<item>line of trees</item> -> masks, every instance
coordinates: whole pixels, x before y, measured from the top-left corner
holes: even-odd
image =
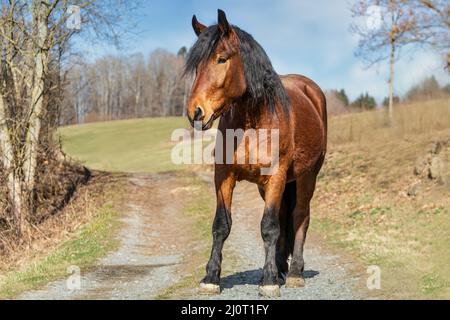
[[[370,95],[366,92],[361,94],[354,100],[350,101],[347,94],[344,89],[339,90],[329,90],[325,92],[327,99],[328,110],[330,115],[337,115],[345,113],[372,110],[377,107],[377,103],[374,97]]]
[[[359,111],[372,110],[379,106],[375,98],[366,92],[361,94],[351,102],[345,90],[341,89],[342,90],[327,90],[326,93],[329,112],[332,115],[336,115],[344,113]],[[417,102],[436,99],[441,99],[450,97],[450,83],[442,87],[433,75],[423,79],[414,85],[401,97],[397,95],[394,95],[393,100],[396,104],[403,102]],[[391,98],[387,97],[381,101],[381,106],[388,108]]]
[[[144,117],[175,116],[183,115],[192,79],[182,76],[187,48],[182,47],[176,55],[162,49],[155,50],[146,58],[141,54],[135,54],[128,56],[105,56],[91,63],[80,61],[70,70],[65,91],[61,120],[62,124],[82,123],[87,122]]]
[[[187,49],[183,47],[175,54],[159,48],[146,57],[140,53],[127,56],[106,56],[89,63],[79,59],[69,72],[66,79],[61,112],[60,124],[79,124],[89,122],[148,117],[184,116],[186,103],[192,82],[191,78],[183,77],[183,68]],[[362,93],[351,102],[344,89],[338,90],[328,90],[326,94],[331,115],[366,110],[371,110],[381,105],[389,108],[390,96],[379,102],[367,92]],[[392,97],[394,104],[403,101],[415,101],[448,97],[449,86],[441,88],[435,77],[431,76],[414,85],[402,98],[396,95]]]

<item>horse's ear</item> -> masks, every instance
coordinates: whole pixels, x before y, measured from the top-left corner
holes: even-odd
[[[231,29],[230,25],[227,20],[226,15],[224,11],[220,9],[218,9],[218,24],[222,34],[227,35],[230,33]]]
[[[201,36],[200,35],[206,28],[206,26],[200,23],[197,19],[195,15],[193,15],[192,22],[192,26],[197,36]]]

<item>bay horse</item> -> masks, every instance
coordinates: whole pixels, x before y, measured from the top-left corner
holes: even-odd
[[[193,16],[192,25],[198,39],[188,53],[184,73],[196,74],[187,106],[187,114],[191,124],[200,123],[201,130],[209,130],[216,119],[220,118],[218,129],[224,136],[227,129],[277,129],[279,133],[279,157],[277,169],[270,175],[261,174],[262,163],[250,164],[221,164],[216,161],[214,178],[217,200],[217,206],[212,229],[213,241],[211,255],[206,268],[206,275],[199,287],[204,293],[219,294],[223,244],[231,232],[232,220],[231,208],[233,191],[237,182],[245,180],[256,184],[265,203],[264,212],[260,227],[265,249],[265,262],[259,294],[268,297],[280,297],[280,286],[284,282],[287,287],[297,288],[305,286],[303,253],[305,240],[310,221],[310,203],[315,189],[317,177],[325,159],[327,144],[327,116],[325,96],[318,85],[306,77],[299,75],[279,76],[275,71],[264,49],[246,32],[228,22],[225,13],[218,9],[218,24],[206,27]]]

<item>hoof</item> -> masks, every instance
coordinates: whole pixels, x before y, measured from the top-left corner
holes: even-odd
[[[287,277],[287,273],[279,273],[278,278],[278,282],[280,286],[280,287],[284,285],[285,285]]]
[[[277,285],[267,285],[265,286],[260,286],[259,289],[259,293],[262,297],[273,298],[279,298],[281,295],[280,291],[280,287]]]
[[[288,277],[286,281],[286,287],[289,288],[301,288],[305,286],[305,281],[303,277]]]
[[[204,283],[200,283],[200,285],[199,290],[201,294],[210,295],[218,295],[221,293],[220,286],[215,284]]]

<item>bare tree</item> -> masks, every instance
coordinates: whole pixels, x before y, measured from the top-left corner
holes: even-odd
[[[416,24],[416,42],[422,45],[430,46],[436,50],[445,57],[446,68],[450,71],[450,3],[446,0],[412,0],[408,2],[408,6],[415,16]]]
[[[59,104],[61,91],[61,62],[64,55],[70,52],[70,43],[74,36],[82,34],[86,37],[101,39],[108,38],[116,43],[121,33],[119,32],[122,21],[132,21],[123,16],[136,5],[136,1],[110,0],[73,0],[72,5],[77,5],[82,30],[70,27],[68,23],[74,18],[72,7],[68,1],[54,0],[0,0],[1,7],[0,18],[0,153],[3,174],[7,177],[7,192],[16,229],[19,235],[27,230],[29,217],[35,208],[34,202],[37,178],[38,154],[44,143],[52,139],[53,132],[51,128],[49,118],[57,118],[54,112],[60,109],[53,104]],[[49,125],[43,130],[45,122]]]
[[[414,13],[408,8],[406,0],[360,0],[352,8],[353,17],[357,18],[355,23],[351,26],[351,31],[359,36],[359,43],[357,55],[364,59],[368,67],[372,66],[383,61],[388,61],[389,65],[389,117],[391,121],[393,117],[395,66],[395,63],[400,54],[400,49],[404,46],[414,42],[416,38],[415,34],[417,29]],[[361,23],[361,20],[366,21],[373,21],[373,24]]]
[[[131,93],[133,99],[129,102],[132,104],[132,112],[134,113],[134,117],[137,118],[143,113],[144,87],[144,83],[146,83],[145,64],[144,58],[142,54],[138,54],[132,56],[127,66],[129,75],[132,80],[128,82]]]

